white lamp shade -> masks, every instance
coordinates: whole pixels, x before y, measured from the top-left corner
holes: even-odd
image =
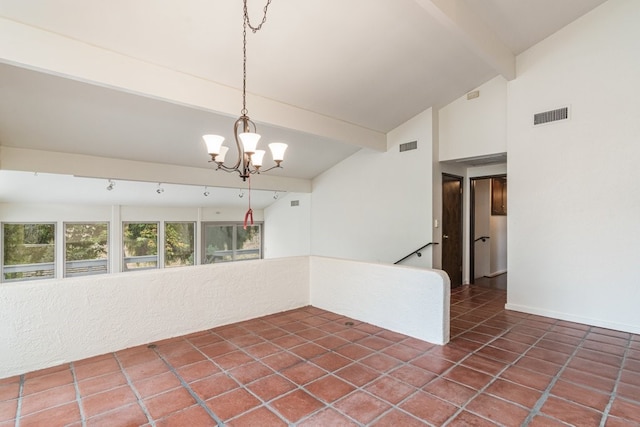
[[[265,150],[256,150],[251,156],[251,161],[254,167],[261,167],[263,163],[263,158],[265,154]]]
[[[221,145],[219,154],[216,155],[214,161],[218,163],[223,163],[225,159],[225,157],[230,147],[222,146]]]
[[[224,141],[224,137],[217,135],[206,134],[208,135],[203,135],[204,140],[207,148],[208,153],[212,155],[216,155],[220,153],[221,146]]]
[[[287,144],[279,142],[269,143],[269,147],[271,151],[272,155],[274,161],[283,161],[284,157],[284,154],[288,146]]]
[[[245,132],[238,135],[243,145],[244,152],[248,154],[253,154],[256,150],[257,144],[261,136],[256,133]]]

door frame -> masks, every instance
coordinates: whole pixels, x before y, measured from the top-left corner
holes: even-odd
[[[475,193],[476,181],[494,178],[506,178],[508,174],[504,173],[502,174],[496,174],[469,178],[470,184],[470,202],[469,211],[470,215],[469,220],[469,284],[473,286],[475,279],[475,207]]]
[[[460,206],[459,219],[460,217],[459,225],[460,227],[459,232],[460,237],[459,246],[460,264],[461,272],[460,270],[461,282],[455,286],[460,286],[464,284],[464,184],[465,180],[463,176],[443,172],[441,175],[442,205],[442,215],[443,229],[444,227],[444,187],[445,179],[449,181],[455,181],[459,182],[460,188]],[[441,256],[444,257],[444,247],[441,250]],[[442,258],[441,263],[444,269],[444,261]],[[444,236],[441,240],[444,246]]]

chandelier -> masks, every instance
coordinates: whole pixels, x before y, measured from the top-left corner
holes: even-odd
[[[267,13],[271,0],[268,0],[265,6],[262,21],[257,27],[252,26],[249,19],[247,8],[247,0],[244,0],[243,17],[243,71],[242,104],[241,116],[235,122],[233,129],[238,155],[235,164],[229,166],[224,163],[229,147],[222,145],[225,138],[219,135],[202,135],[211,158],[210,162],[216,163],[216,170],[222,170],[226,172],[237,172],[244,181],[253,174],[269,171],[276,168],[282,168],[281,164],[283,160],[287,144],[280,142],[272,142],[269,146],[275,165],[267,169],[261,170],[265,151],[256,149],[261,136],[257,133],[255,123],[249,119],[246,104],[246,96],[247,26],[255,33],[260,30],[266,21]]]

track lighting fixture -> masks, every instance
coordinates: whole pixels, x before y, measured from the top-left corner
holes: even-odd
[[[206,197],[208,197],[210,194],[209,190],[208,192],[208,187],[206,186],[205,185],[203,195]]]
[[[158,187],[156,191],[158,193],[156,194],[161,194],[165,191],[163,187],[162,188],[161,183],[158,183]]]
[[[114,189],[115,184],[110,178],[108,181],[108,187],[107,185],[106,190],[111,191]]]

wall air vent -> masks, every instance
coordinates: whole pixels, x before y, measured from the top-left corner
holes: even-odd
[[[299,200],[292,200],[290,203],[291,207],[294,207],[299,206]]]
[[[467,100],[470,100],[478,98],[480,95],[480,94],[479,90],[477,90],[467,93],[466,98],[467,96]]]
[[[569,117],[568,113],[570,108],[564,107],[558,109],[534,114],[534,126],[540,125],[557,121],[563,120],[567,120]]]
[[[405,143],[399,145],[399,151],[402,152],[417,149],[417,141],[414,141]]]

